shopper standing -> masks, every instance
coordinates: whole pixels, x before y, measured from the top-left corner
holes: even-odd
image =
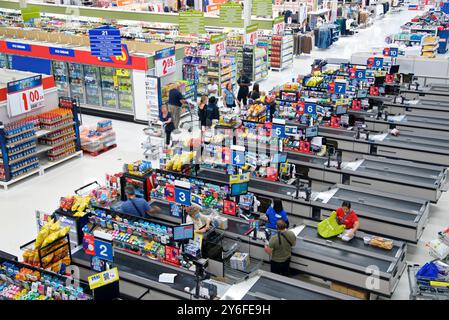
[[[259,84],[257,83],[255,83],[251,92],[249,93],[248,98],[252,99],[254,101],[260,99],[261,95],[260,91],[259,90]]]
[[[249,88],[251,85],[250,79],[244,74],[243,70],[240,71],[240,76],[237,81],[239,88],[237,98],[237,99],[241,104],[243,101],[243,106],[247,106],[247,99],[249,92]]]
[[[122,212],[131,215],[144,218],[148,215],[158,212],[162,209],[156,206],[151,206],[145,199],[141,198],[137,198],[135,194],[135,188],[131,185],[127,185],[125,188],[125,192],[127,199],[126,201],[122,203],[121,208]]]
[[[169,101],[168,99],[169,111],[172,116],[173,122],[175,129],[178,129],[180,118],[182,106],[187,102],[180,91],[180,87],[181,87],[179,83],[177,83],[174,88],[169,91]]]
[[[289,268],[292,251],[292,247],[296,246],[296,235],[291,231],[287,230],[287,225],[284,220],[280,219],[276,222],[277,228],[277,234],[272,237],[264,248],[265,252],[271,255],[271,272],[286,276],[289,276]]]
[[[272,205],[267,209],[266,214],[266,221],[265,227],[267,228],[276,230],[277,229],[277,225],[276,224],[279,219],[283,220],[286,223],[287,229],[289,225],[289,222],[287,214],[283,208],[282,200],[278,198],[274,198],[273,201]]]
[[[236,106],[235,101],[235,96],[233,90],[233,86],[230,80],[226,85],[223,91],[223,98],[224,106],[228,108],[233,108]]]
[[[217,101],[215,97],[211,97],[210,99],[209,97],[209,102],[206,108],[206,126],[209,127],[212,125],[213,120],[218,120],[219,118],[219,110],[217,105]]]
[[[171,134],[175,129],[175,127],[173,123],[172,115],[168,110],[167,105],[166,107],[165,105],[161,107],[161,112],[160,119],[163,123],[166,137],[166,146],[167,148],[170,144],[171,138]]]
[[[218,89],[219,89],[217,84],[216,84],[214,79],[212,77],[210,81],[210,82],[207,87],[208,92],[208,96],[209,98],[213,96],[216,97],[218,97]]]
[[[198,114],[200,122],[201,127],[203,130],[206,126],[206,109],[208,102],[208,97],[204,95],[202,96],[201,97],[200,102],[198,108]]]

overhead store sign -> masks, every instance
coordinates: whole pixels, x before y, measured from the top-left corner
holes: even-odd
[[[232,27],[234,28],[241,25],[242,23],[242,8],[240,4],[236,3],[225,3],[227,4],[222,4],[220,8],[220,23],[225,27]]]
[[[172,47],[168,48],[156,51],[155,56],[155,74],[158,76],[165,76],[173,73],[176,72],[175,47]]]
[[[35,76],[18,80],[7,83],[7,105],[9,117],[15,117],[35,110],[44,106],[44,92],[42,82],[42,75],[37,75]]]
[[[27,51],[31,51],[31,45],[22,43],[10,42],[6,42],[6,44],[7,48],[12,50]]]
[[[219,34],[217,35],[211,35],[210,40],[211,45],[210,50],[211,55],[218,57],[222,56],[226,54],[226,35],[224,34]]]
[[[253,24],[248,26],[245,28],[245,44],[250,45],[256,45],[257,43],[257,34],[258,26],[257,24]]]
[[[49,51],[50,55],[54,55],[68,57],[74,57],[75,55],[75,53],[73,49],[61,48],[49,47]]]
[[[124,45],[121,45],[121,53],[118,55],[106,57],[97,57],[100,61],[109,63],[125,65],[130,65],[131,63],[131,57],[129,54],[129,52],[126,44],[122,44]]]
[[[120,56],[122,53],[122,48],[120,32],[118,29],[108,26],[97,28],[89,30],[89,36],[91,51],[91,55],[101,57]]]
[[[19,9],[21,10],[22,17],[24,22],[27,22],[31,20],[32,19],[36,19],[40,18],[40,9],[38,6],[28,5],[27,7]]]
[[[285,26],[285,21],[284,16],[280,16],[276,18],[275,18],[273,22],[273,34],[278,35],[282,35],[284,34]]]
[[[259,16],[272,16],[272,0],[253,0],[252,3],[252,15]]]
[[[186,11],[179,13],[179,30],[180,34],[206,34],[205,27],[205,22],[204,13],[199,11],[191,10]]]
[[[111,283],[115,282],[119,280],[119,276],[117,267],[110,269],[100,273],[92,275],[88,277],[88,281],[90,289],[93,290]]]

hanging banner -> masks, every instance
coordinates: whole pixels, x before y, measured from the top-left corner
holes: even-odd
[[[252,15],[257,16],[267,16],[271,17],[272,15],[272,0],[253,0],[252,3]]]
[[[227,4],[222,4],[220,8],[220,15],[219,13],[220,19],[219,18],[220,22],[224,27],[232,27],[234,28],[242,25],[243,24],[242,15],[242,8],[240,4],[236,3],[225,3]]]
[[[27,113],[39,108],[44,107],[44,94],[41,75],[37,75],[32,77],[22,79],[10,82],[7,83],[7,105],[9,117],[13,117]]]
[[[257,43],[257,34],[258,26],[257,24],[253,24],[248,26],[245,28],[245,44],[248,45],[256,45]]]
[[[28,5],[27,7],[19,9],[21,10],[22,17],[24,22],[27,22],[31,20],[32,19],[40,18],[40,9],[38,6]]]
[[[218,57],[222,56],[226,54],[226,35],[224,34],[219,34],[215,35],[211,35],[210,40],[210,51],[211,55]]]
[[[276,18],[275,18],[273,22],[273,34],[278,35],[282,35],[284,34],[285,26],[285,21],[284,16],[280,16]]]
[[[155,56],[155,74],[158,76],[165,76],[173,73],[176,72],[175,46],[168,48],[156,51]]]
[[[204,14],[205,13],[193,10],[187,10],[189,11],[179,12],[179,30],[180,34],[206,34],[205,27],[205,23]]]

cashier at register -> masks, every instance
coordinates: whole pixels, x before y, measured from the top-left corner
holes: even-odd
[[[283,208],[282,201],[281,199],[276,198],[274,199],[273,200],[273,204],[267,209],[266,213],[266,217],[262,218],[267,221],[266,222],[265,227],[267,228],[276,230],[278,228],[277,227],[276,223],[278,219],[282,219],[286,224],[288,229],[289,225],[289,221],[287,215],[287,214]]]
[[[147,216],[160,211],[160,208],[156,206],[151,206],[145,199],[141,198],[137,198],[135,194],[135,188],[131,185],[127,185],[125,188],[125,193],[128,201],[123,202],[121,206],[121,210],[125,213],[131,215],[144,218]]]
[[[210,219],[200,213],[200,209],[198,207],[192,206],[186,209],[187,212],[186,221],[187,224],[194,224],[194,231],[197,233],[203,233],[207,232],[210,228]]]
[[[341,236],[342,239],[347,241],[351,240],[354,236],[359,227],[359,221],[357,216],[353,210],[351,210],[351,203],[348,201],[343,201],[341,207],[336,210],[337,217],[338,223],[345,225],[346,230]]]

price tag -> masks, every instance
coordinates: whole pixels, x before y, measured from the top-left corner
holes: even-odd
[[[190,206],[191,204],[191,194],[190,190],[175,187],[175,202],[182,205]]]
[[[226,35],[224,34],[219,34],[217,35],[212,35],[210,39],[211,45],[211,54],[216,56],[217,58],[226,54]]]
[[[317,107],[315,103],[307,103],[307,101],[304,105],[304,113],[307,114],[312,115],[316,115],[317,113]]]
[[[271,135],[272,137],[283,138],[285,137],[285,125],[283,125],[273,124],[272,126]]]
[[[116,267],[105,271],[88,277],[88,281],[90,289],[93,290],[95,289],[114,282],[119,280],[119,277],[118,270]]]
[[[27,113],[39,108],[44,107],[44,93],[42,83],[42,75],[31,77],[10,82],[7,83],[7,99],[8,113],[9,117],[13,117]]]
[[[95,256],[101,259],[113,262],[113,247],[112,242],[99,239],[95,238],[94,242],[95,252]]]
[[[155,57],[155,72],[156,76],[165,76],[173,73],[176,72],[176,68],[175,49],[174,47],[172,47],[165,49],[157,51],[156,50]]]

